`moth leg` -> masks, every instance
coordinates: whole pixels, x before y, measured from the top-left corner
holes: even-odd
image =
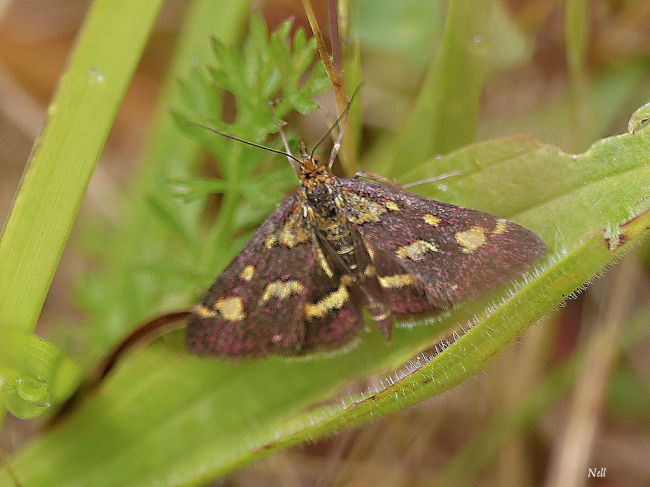
[[[388,303],[387,297],[378,282],[376,272],[373,268],[373,262],[366,243],[357,231],[352,232],[356,256],[356,260],[361,267],[357,270],[357,275],[358,285],[365,298],[366,305],[371,318],[376,324],[388,342],[390,341],[392,328],[392,312]]]
[[[373,172],[359,171],[354,175],[354,179],[365,179],[398,189],[402,189],[404,187],[393,180]]]
[[[367,294],[367,305],[370,316],[384,336],[387,341],[391,341],[392,331],[392,318],[391,320],[392,313],[390,307],[384,302],[375,300],[371,294]]]
[[[429,178],[422,179],[407,183],[401,186],[403,188],[409,188],[423,184],[431,183],[439,181],[453,177],[462,175],[460,171],[453,171],[451,172],[445,173]]]
[[[375,173],[360,171],[355,174],[354,179],[365,179],[398,189],[405,189],[424,184],[436,182],[453,177],[462,175],[459,171],[454,171],[423,179],[403,184],[398,183],[395,181]]]
[[[381,289],[377,285],[375,280],[375,285],[368,279],[361,280],[355,280],[351,285],[349,291],[353,302],[358,307],[365,306],[370,316],[384,336],[387,341],[390,341],[392,332],[392,312]]]

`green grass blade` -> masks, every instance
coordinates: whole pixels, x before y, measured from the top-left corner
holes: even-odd
[[[536,319],[554,307],[650,232],[650,202],[646,195],[650,182],[650,130],[600,140],[585,153],[573,156],[523,135],[470,146],[422,166],[410,176],[433,175],[454,168],[463,175],[420,189],[420,193],[445,201],[474,207],[520,222],[539,234],[546,243],[549,255],[509,289],[478,302],[469,304],[440,319],[417,321],[412,329],[397,328],[392,343],[386,344],[377,331],[365,334],[356,348],[331,355],[317,355],[301,359],[272,358],[236,363],[190,357],[183,352],[152,346],[125,360],[97,394],[89,398],[76,413],[57,429],[35,441],[11,462],[15,472],[26,485],[100,485],[108,479],[119,485],[176,485],[210,479],[224,474],[274,450],[377,418],[453,387],[482,368],[489,359],[504,349]],[[393,369],[410,360],[407,366],[385,378],[378,389],[334,401],[336,391],[353,379]],[[437,355],[418,354],[452,331],[460,332]],[[327,400],[329,406],[313,406]]]
[[[35,326],[82,199],[125,92],[161,5],[162,0],[97,0],[91,7],[73,53],[50,106],[45,126],[35,145],[24,174],[0,242],[0,326],[31,332]]]
[[[565,32],[567,56],[571,93],[571,114],[572,128],[571,133],[574,140],[570,148],[574,149],[580,146],[580,141],[584,140],[583,129],[587,124],[589,117],[586,101],[588,77],[585,68],[589,18],[587,2],[583,0],[568,0],[565,7]]]
[[[183,89],[178,84],[193,70],[204,70],[213,60],[210,43],[211,35],[227,44],[236,42],[245,26],[251,0],[239,0],[222,3],[211,0],[196,0],[189,6],[172,62],[166,78],[152,128],[131,189],[133,198],[119,228],[111,229],[115,241],[121,243],[105,250],[101,260],[106,263],[100,274],[91,276],[82,286],[98,296],[92,303],[87,294],[77,300],[95,326],[86,330],[90,334],[86,359],[90,362],[98,357],[123,336],[138,322],[148,317],[152,307],[164,293],[173,294],[166,285],[171,279],[152,279],[137,272],[144,262],[161,267],[163,260],[167,266],[170,262],[164,256],[151,263],[147,257],[164,242],[164,247],[174,248],[176,235],[170,225],[164,225],[157,219],[152,205],[146,204],[147,200],[163,204],[171,217],[186,225],[197,220],[196,215],[202,211],[203,202],[197,201],[188,204],[174,196],[175,188],[174,181],[196,175],[195,167],[203,154],[201,144],[181,133],[173,120],[171,110],[182,106]],[[174,309],[186,305],[187,295],[179,292],[179,300],[168,300],[157,310]],[[196,265],[197,256],[192,253],[182,265],[186,272]],[[204,109],[209,110],[211,103],[205,102]],[[185,293],[192,293],[194,289],[185,289]],[[214,97],[221,96],[215,89]]]
[[[431,65],[407,122],[403,127],[395,145],[387,151],[388,160],[378,170],[384,174],[391,174],[394,167],[402,168],[405,160],[410,164],[418,163],[438,153],[446,153],[474,140],[478,117],[479,101],[489,49],[488,31],[492,0],[482,0],[471,2],[452,0],[449,4],[441,47],[435,60]]]

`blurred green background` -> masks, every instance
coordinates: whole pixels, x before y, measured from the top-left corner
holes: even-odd
[[[516,345],[502,355],[482,374],[449,392],[370,425],[275,454],[227,477],[227,485],[428,485],[444,481],[457,485],[561,485],[559,478],[591,483],[584,474],[575,478],[565,472],[574,460],[595,468],[607,467],[604,485],[648,485],[650,481],[650,332],[650,254],[647,244],[628,255],[606,275],[527,332]],[[429,121],[440,137],[415,144],[405,134],[399,156],[415,161],[474,142],[528,131],[567,152],[582,152],[599,138],[625,132],[632,111],[650,100],[650,3],[644,0],[596,0],[588,1],[512,0],[490,2],[484,35],[471,39],[472,47],[484,62],[469,73],[461,70],[438,96],[457,95],[458,87],[468,87],[462,96],[475,97],[476,124],[472,114],[454,111],[453,102]],[[101,287],[92,287],[102,260],[107,231],[120,223],[131,182],[143,174],[137,165],[187,6],[185,1],[168,1],[163,10],[123,104],[84,201],[81,214],[51,288],[36,332],[65,349],[91,363],[125,332],[124,316],[101,310]],[[436,105],[436,100],[414,100],[414,96],[429,79],[433,62],[444,63],[441,46],[448,2],[429,0],[361,0],[357,3],[363,86],[363,138],[359,150],[365,166],[385,173],[400,174],[399,158],[386,152],[385,133],[403,131],[413,111]],[[43,123],[45,111],[90,2],[72,0],[0,2],[0,214],[6,215],[33,141]],[[299,1],[267,0],[253,3],[272,29],[293,15],[297,25],[309,29]],[[33,423],[7,418],[0,442],[3,457],[19,450],[35,429]],[[326,122],[318,112],[306,118],[291,117],[291,126],[309,142],[317,139]],[[189,290],[185,284],[197,276],[183,275],[157,308],[171,308],[202,289],[202,283]],[[579,354],[587,354],[587,372],[575,376],[571,365]],[[446,120],[470,119],[463,131],[446,132]],[[84,325],[94,313],[102,316],[105,325],[88,330]],[[326,25],[326,2],[314,2],[321,24]],[[145,310],[127,309],[129,323],[147,316]],[[322,97],[323,106],[332,111],[331,98]],[[171,268],[165,272],[182,273],[187,270]],[[636,330],[633,336],[625,338],[625,330]],[[241,24],[241,38],[248,22]]]

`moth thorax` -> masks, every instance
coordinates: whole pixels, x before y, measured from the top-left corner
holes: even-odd
[[[336,203],[338,195],[338,191],[328,181],[313,181],[317,184],[310,184],[305,186],[305,193],[308,202],[315,214],[325,218],[335,218],[339,212],[338,207]]]

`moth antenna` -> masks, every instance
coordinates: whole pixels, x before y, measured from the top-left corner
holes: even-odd
[[[331,133],[334,128],[339,126],[340,121],[348,114],[351,105],[355,97],[363,83],[359,83],[352,94],[348,103],[346,107],[343,111],[335,121],[317,143],[312,150],[309,157],[312,157],[317,149],[326,139]],[[340,139],[343,137],[338,137],[340,146]]]
[[[289,153],[266,146],[259,144],[254,143],[220,131],[214,128],[200,123],[194,122],[188,122],[189,124],[217,134],[231,140],[237,141],[247,145],[285,156],[299,163],[302,162],[297,158]]]

